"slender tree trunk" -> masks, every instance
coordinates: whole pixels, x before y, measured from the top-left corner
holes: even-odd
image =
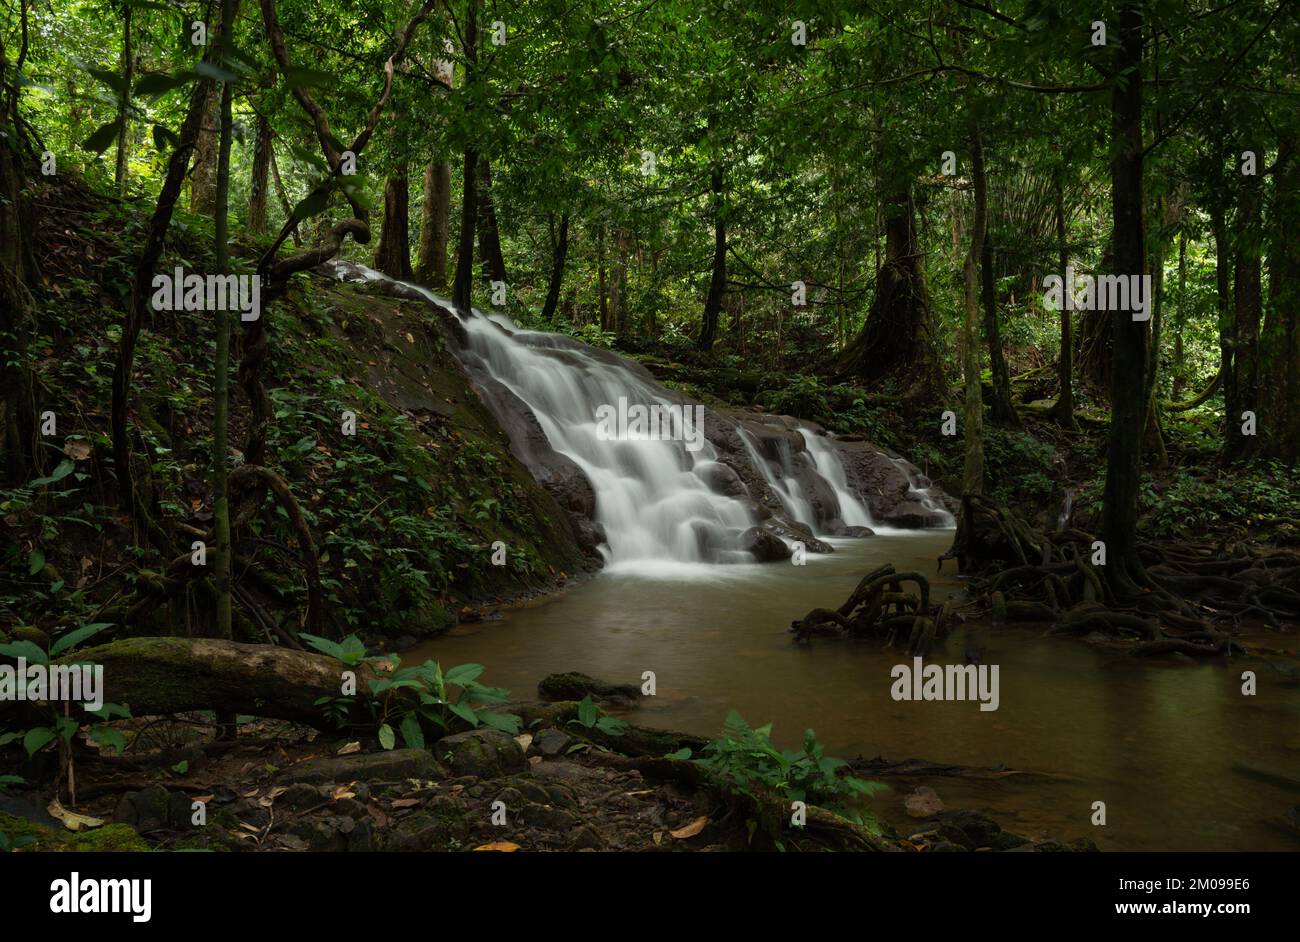
[[[1244,199],[1240,210],[1234,258],[1232,346],[1234,355],[1233,386],[1233,404],[1227,415],[1224,458],[1229,461],[1250,458],[1257,450],[1258,437],[1242,434],[1243,412],[1254,412],[1257,424],[1261,412],[1258,364],[1259,329],[1262,310],[1262,269],[1260,251],[1253,233],[1258,221],[1261,196],[1258,183],[1254,183]]]
[[[550,322],[554,316],[559,302],[569,244],[570,215],[566,212],[562,214],[553,254],[552,265],[542,317],[543,322]]]
[[[1180,231],[1179,239],[1178,286],[1178,305],[1174,322],[1173,376],[1171,397],[1173,401],[1179,401],[1185,389],[1186,382],[1185,371],[1184,330],[1187,306],[1186,289],[1186,260],[1187,238],[1185,231]]]
[[[1224,441],[1225,453],[1232,433],[1240,427],[1231,421],[1232,415],[1239,415],[1233,339],[1234,333],[1231,281],[1231,249],[1228,240],[1225,212],[1221,205],[1211,209],[1211,218],[1216,250],[1216,290],[1218,333],[1221,356],[1221,370],[1225,404],[1225,418]]]
[[[612,329],[620,336],[626,335],[629,327],[626,296],[627,284],[627,265],[629,234],[622,226],[614,229],[615,257],[609,281],[609,307]]]
[[[228,458],[229,375],[230,359],[230,324],[228,311],[222,309],[213,312],[216,322],[216,373],[214,387],[213,491],[215,495],[214,520],[216,544],[213,556],[217,636],[228,640],[232,639],[231,535],[229,509]],[[215,242],[215,265],[220,274],[229,272],[228,235],[228,207],[232,126],[232,82],[223,82],[220,87],[220,122],[216,177],[216,201],[214,222]],[[220,60],[224,66],[232,44],[236,0],[221,0],[222,24]]]
[[[220,83],[213,83],[204,106],[202,123],[198,141],[194,150],[193,166],[190,177],[190,209],[191,214],[211,216],[215,211],[216,193],[216,163],[219,144],[220,101],[221,96]],[[220,42],[220,36],[210,38],[214,42]]]
[[[280,175],[274,149],[274,143],[273,138],[268,149],[271,172],[280,205],[286,219],[290,218],[292,214],[292,206]],[[298,227],[294,226],[291,235],[295,246],[301,246],[301,238]]]
[[[1058,361],[1058,399],[1052,411],[1053,418],[1062,428],[1077,431],[1073,393],[1073,347],[1072,314],[1070,305],[1062,304],[1060,312],[1060,351]],[[1054,180],[1054,209],[1059,273],[1062,279],[1066,279],[1069,262],[1069,253],[1063,189],[1059,171]],[[1072,294],[1073,285],[1065,284],[1062,290]]]
[[[438,289],[443,289],[447,286],[449,232],[451,200],[451,168],[447,162],[427,164],[424,171],[424,195],[416,273],[419,279]]]
[[[422,205],[421,224],[415,271],[417,279],[439,290],[445,290],[448,282],[448,255],[451,201],[451,166],[445,161],[427,163],[424,169],[424,196]],[[435,58],[433,65],[436,75],[450,88],[454,81],[454,64],[448,60]]]
[[[115,179],[116,192],[119,197],[124,196],[126,188],[129,135],[129,105],[133,80],[134,65],[131,27],[132,13],[131,6],[123,5],[123,45],[121,57],[123,87],[119,100],[118,119],[119,123],[116,152]]]
[[[982,146],[978,132],[972,134],[971,149],[974,189],[974,212],[970,235],[970,244],[964,266],[963,368],[965,387],[963,434],[965,445],[962,494],[973,496],[983,494],[984,472],[981,344],[979,330],[980,306],[980,266],[985,252],[987,199]]]
[[[501,245],[492,192],[490,163],[486,157],[480,157],[478,170],[479,184],[478,207],[478,236],[481,261],[485,272],[492,281],[508,282]]]
[[[609,330],[608,279],[606,265],[605,231],[603,225],[597,230],[598,289],[599,295],[598,304],[600,325],[603,332]]]
[[[715,164],[711,173],[711,191],[713,195],[714,249],[710,283],[703,312],[701,328],[697,342],[697,348],[703,351],[711,350],[715,341],[726,288],[727,277],[726,268],[727,241],[724,199],[724,174],[720,165]]]
[[[471,147],[464,152],[462,177],[462,212],[453,289],[453,302],[462,312],[469,313],[472,305],[473,257],[477,210],[477,184],[476,175],[478,163],[478,153]],[[480,0],[469,0],[464,38],[466,63],[465,82],[466,89],[472,91],[476,78],[477,50],[477,17]]]
[[[1146,363],[1150,338],[1147,322],[1133,320],[1131,310],[1110,311],[1113,345],[1111,388],[1112,417],[1109,429],[1101,530],[1107,553],[1106,577],[1117,594],[1127,597],[1137,593],[1137,583],[1146,579],[1137,551],[1137,525],[1140,488],[1142,433],[1147,414]],[[1111,188],[1113,211],[1112,249],[1114,272],[1120,276],[1143,275],[1147,265],[1144,222],[1142,110],[1142,91],[1143,13],[1140,4],[1129,2],[1119,9],[1119,44],[1115,74],[1127,79],[1113,82]]]
[[[1300,461],[1300,244],[1294,233],[1295,220],[1300,219],[1300,139],[1288,138],[1281,141],[1275,174],[1276,210],[1274,214],[1269,257],[1269,305],[1261,345],[1262,386],[1266,393],[1261,420],[1264,455],[1295,465]]]
[[[248,226],[251,233],[264,234],[267,229],[267,220],[269,177],[272,149],[272,134],[270,124],[264,116],[258,115],[256,125],[256,134],[251,176],[248,215]]]
[[[413,278],[410,256],[409,229],[409,181],[407,164],[401,163],[395,169],[395,173],[386,179],[384,215],[375,257],[375,268],[396,279],[408,281]]]

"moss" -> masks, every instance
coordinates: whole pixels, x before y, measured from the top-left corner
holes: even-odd
[[[155,849],[127,825],[115,824],[78,832],[58,830],[18,817],[0,812],[0,832],[6,833],[11,839],[27,836],[35,838],[35,842],[24,846],[23,851],[66,852],[147,852]]]

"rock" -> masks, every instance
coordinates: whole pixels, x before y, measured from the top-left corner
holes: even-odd
[[[841,535],[846,537],[855,538],[860,538],[871,537],[876,535],[874,530],[868,527],[862,526],[845,526]]]
[[[431,754],[425,750],[406,748],[377,753],[360,753],[309,760],[284,770],[280,775],[280,781],[318,784],[358,780],[369,781],[397,781],[411,778],[425,780],[442,778],[445,773]]]
[[[538,693],[542,699],[551,702],[570,700],[581,700],[590,694],[594,702],[606,704],[625,705],[640,698],[641,694],[639,686],[631,684],[612,684],[589,676],[578,671],[547,675],[538,685]]]
[[[905,808],[910,817],[923,818],[930,817],[943,811],[945,807],[942,801],[934,790],[927,786],[918,786],[913,793],[905,798]]]
[[[754,526],[743,532],[739,540],[739,548],[750,553],[760,562],[768,562],[788,560],[792,554],[790,547],[776,535],[763,527]]]
[[[603,846],[603,842],[599,835],[590,827],[584,825],[579,827],[570,845],[569,850],[598,850]]]
[[[470,775],[482,778],[490,778],[525,770],[528,766],[523,751],[514,737],[502,731],[493,729],[478,729],[442,738],[434,745],[434,752],[456,775]]]
[[[282,807],[292,810],[301,810],[319,805],[326,799],[321,790],[314,786],[302,782],[298,782],[289,786],[275,801],[275,805],[278,809]]]
[[[564,832],[570,831],[578,824],[578,819],[570,812],[560,808],[540,805],[532,805],[525,808],[521,817],[525,824],[532,827],[540,827],[548,830]]]
[[[114,818],[117,823],[129,825],[137,831],[146,832],[160,830],[186,830],[191,827],[192,813],[192,802],[186,794],[179,791],[172,793],[160,785],[152,785],[140,791],[126,793],[119,800],[114,812]]]
[[[1007,850],[1027,843],[1027,839],[1005,831],[989,816],[971,810],[943,811],[940,821],[939,836],[943,839],[958,844],[969,851],[987,847],[996,850]]]
[[[533,747],[544,756],[551,757],[561,755],[573,741],[571,737],[560,730],[553,728],[541,730],[534,738]]]
[[[703,462],[695,467],[695,473],[713,492],[726,496],[739,499],[748,497],[748,490],[736,471],[728,465],[720,462]]]

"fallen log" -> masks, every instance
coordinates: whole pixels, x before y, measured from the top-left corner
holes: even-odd
[[[104,701],[129,706],[134,716],[168,715],[197,711],[229,711],[241,714],[298,722],[322,729],[335,729],[333,721],[317,702],[320,698],[341,697],[344,664],[326,655],[271,646],[202,638],[136,637],[90,648],[56,660],[56,664],[86,663],[103,667]],[[353,668],[357,677],[357,702],[363,705],[370,695],[367,681],[377,675],[367,664]]]

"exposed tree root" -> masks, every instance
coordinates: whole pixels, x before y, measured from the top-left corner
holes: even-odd
[[[1243,555],[1225,557],[1228,547],[1185,543],[1139,544],[1136,558],[1106,560],[1103,547],[1090,534],[1073,528],[1052,533],[1037,532],[1015,514],[980,497],[965,497],[953,546],[939,560],[957,558],[961,573],[971,576],[969,592],[976,601],[986,606],[996,619],[1049,623],[1051,634],[1076,635],[1097,633],[1115,638],[1138,638],[1133,654],[1145,656],[1174,653],[1198,656],[1233,654],[1242,651],[1220,628],[1236,628],[1245,620],[1258,620],[1272,627],[1300,623],[1300,555],[1277,551],[1246,550]]]
[[[864,638],[871,637],[884,638],[890,646],[905,639],[912,656],[925,656],[938,638],[942,637],[950,621],[951,609],[947,604],[932,608],[929,598],[930,592],[929,582],[921,573],[909,571],[899,572],[887,564],[867,574],[838,610],[814,609],[801,619],[792,622],[790,630],[799,642],[818,636]],[[901,585],[906,582],[915,583],[917,593],[903,591]]]

